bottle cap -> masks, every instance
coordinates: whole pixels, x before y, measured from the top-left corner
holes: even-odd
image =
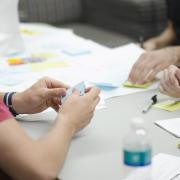
[[[137,118],[133,118],[131,121],[131,127],[134,128],[142,128],[144,125],[144,119],[140,117],[135,117]]]

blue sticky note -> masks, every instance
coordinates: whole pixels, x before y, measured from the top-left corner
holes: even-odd
[[[110,91],[115,89],[119,87],[115,85],[110,83],[101,82],[97,82],[92,84],[94,84],[94,85],[102,90],[106,91]]]
[[[89,54],[91,53],[91,51],[87,49],[79,47],[69,47],[71,48],[63,49],[62,52],[64,53],[71,56],[76,56],[80,55]]]
[[[75,89],[79,91],[80,96],[83,96],[85,93],[85,83],[83,82],[81,82],[79,83],[73,87],[68,89],[65,96],[61,97],[61,103],[63,104],[68,98],[69,97],[70,97]]]

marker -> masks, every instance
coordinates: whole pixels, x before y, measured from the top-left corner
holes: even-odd
[[[157,95],[154,95],[151,99],[151,100],[148,104],[143,110],[142,113],[144,113],[144,114],[148,112],[152,106],[153,105],[157,103]]]

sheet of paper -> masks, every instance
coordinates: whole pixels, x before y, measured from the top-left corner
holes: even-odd
[[[106,152],[100,152],[102,153],[97,153],[84,156],[76,157],[72,158],[74,157],[69,158],[70,154],[69,155],[61,172],[59,176],[61,178],[67,180],[71,180],[75,179],[82,180],[86,179],[87,180],[94,180],[99,179],[108,180],[148,180],[142,178],[142,171],[137,170],[128,178],[127,179],[123,179],[122,175],[123,173],[123,167],[121,159],[121,153],[117,152],[108,153]],[[150,180],[179,180],[179,177],[175,178],[174,177],[178,175],[180,172],[180,157],[178,157],[166,154],[158,154],[153,158],[152,173],[152,179]]]
[[[155,121],[155,124],[165,130],[170,133],[176,137],[180,138],[180,118],[176,118],[174,119],[170,119]]]
[[[153,158],[152,175],[152,180],[179,180],[180,178],[180,157],[177,157],[172,155],[164,154],[158,154]],[[134,171],[131,176],[123,180],[147,180],[142,178],[142,174],[141,170]]]

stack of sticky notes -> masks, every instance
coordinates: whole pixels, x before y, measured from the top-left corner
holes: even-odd
[[[8,60],[7,58],[7,63],[10,65],[15,65],[24,64],[23,60],[20,58],[9,58]]]
[[[153,107],[165,110],[171,112],[175,111],[180,109],[180,101],[178,100],[166,100],[168,101],[164,101],[156,104],[154,105],[153,106]]]
[[[29,63],[37,63],[42,62],[46,60],[45,58],[35,57],[30,57],[24,58],[14,57],[16,58],[12,57],[14,58],[9,58],[7,59],[7,63],[10,65],[19,65]]]
[[[152,83],[138,84],[133,84],[129,81],[127,81],[123,83],[124,88],[125,87],[132,88],[140,88],[145,89],[149,87]]]

